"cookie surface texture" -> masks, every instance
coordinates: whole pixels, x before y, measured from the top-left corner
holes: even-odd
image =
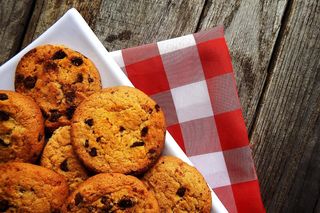
[[[45,125],[50,132],[59,127],[70,124],[70,121],[76,108],[80,102],[93,93],[101,89],[100,75],[94,64],[90,60],[80,53],[63,46],[55,45],[45,45],[36,47],[23,56],[16,69],[15,82],[15,88],[17,92],[30,96],[37,102],[41,109],[45,118]]]
[[[44,125],[42,115],[40,110],[36,103],[29,97],[10,91],[0,90],[0,163],[8,162],[11,161],[28,162],[34,163],[37,159],[43,148],[44,144]]]
[[[153,192],[158,201],[161,212],[194,212],[209,213],[211,208],[211,193],[206,182],[200,173],[193,167],[175,157],[166,156],[162,156],[156,164],[147,172],[143,178],[143,180],[149,190]]]
[[[9,162],[11,163],[0,164],[0,212],[59,212],[68,194],[68,187],[64,177],[48,169],[38,166],[26,163]]]
[[[139,90],[131,87],[120,86],[105,89],[92,95],[79,106],[74,115],[71,128],[72,144],[76,153],[87,167],[98,173],[105,172],[113,172],[136,175],[142,173],[152,166],[160,155],[164,145],[165,131],[165,121],[163,113],[159,106],[150,98],[145,94]]]
[[[135,177],[116,173],[102,173],[104,174],[99,174],[90,178],[81,184],[68,198],[64,208],[64,212],[118,212],[116,213],[125,212],[139,212],[154,213],[159,212],[158,204],[154,196],[149,192],[141,181]]]
[[[65,126],[59,128],[54,132],[52,136],[48,141],[46,145],[42,154],[41,162],[41,166],[45,167],[54,171],[64,176],[68,183],[70,190],[74,190],[78,185],[88,178],[88,175],[86,170],[77,157],[74,152],[71,144],[70,133],[70,126]]]

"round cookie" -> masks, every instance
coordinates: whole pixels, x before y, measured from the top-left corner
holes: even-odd
[[[155,102],[145,94],[139,90],[131,87],[120,86],[101,90],[82,102],[75,112],[71,128],[72,144],[76,153],[87,167],[98,173],[105,172],[116,172],[126,174],[138,175],[144,172],[154,164],[160,155],[164,145],[165,133],[165,120],[163,112]]]
[[[0,164],[0,212],[59,212],[68,194],[68,187],[64,177],[48,169],[38,166],[26,163],[10,162],[11,163]]]
[[[161,212],[197,212],[206,213],[210,212],[211,206],[211,192],[206,182],[201,174],[193,167],[175,157],[167,156],[162,156],[156,164],[147,172],[143,178],[143,181],[149,190],[153,192],[158,201]]]
[[[100,75],[94,64],[88,58],[81,54],[64,46],[56,45],[42,45],[31,50],[22,57],[16,69],[15,82],[15,88],[17,92],[27,95],[32,97],[40,107],[45,118],[45,126],[51,132],[60,126],[69,125],[75,109],[84,99],[93,93],[101,89]]]
[[[86,170],[81,163],[77,157],[74,152],[71,144],[70,133],[70,126],[65,126],[59,128],[55,130],[52,136],[48,141],[46,145],[42,154],[41,162],[41,166],[45,167],[54,171],[64,176],[68,183],[69,187],[72,191],[81,183],[89,177]]]
[[[44,124],[40,109],[37,105],[31,98],[12,91],[0,90],[0,163],[12,161],[29,162],[34,163],[37,159],[43,148],[44,144]]]
[[[90,178],[81,184],[67,199],[63,212],[114,212],[142,212],[149,213],[159,212],[159,207],[157,201],[150,191],[148,191],[143,183],[138,179],[136,177],[123,175],[118,173],[102,173],[104,174],[99,174]]]

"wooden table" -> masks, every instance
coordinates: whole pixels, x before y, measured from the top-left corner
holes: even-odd
[[[77,0],[1,0],[0,17],[0,65],[6,61],[43,32],[71,7],[76,7],[105,46],[110,51],[175,37],[199,31],[221,24],[225,26],[226,38],[231,52],[238,89],[253,151],[253,155],[260,183],[263,200],[268,212],[320,212],[320,4],[319,0],[213,0]]]

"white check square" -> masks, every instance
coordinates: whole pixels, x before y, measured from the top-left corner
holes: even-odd
[[[228,185],[231,185],[230,180],[227,168],[225,162],[224,157],[222,152],[216,152],[214,153],[210,153],[202,155],[198,155],[189,157],[189,159],[193,162],[195,166],[204,177],[208,183],[212,188],[216,188]]]
[[[160,54],[164,54],[168,53],[181,49],[192,46],[196,46],[196,43],[193,35],[187,35],[178,38],[174,38],[169,40],[161,41],[157,43],[158,45],[159,50]]]
[[[205,81],[200,81],[198,82],[179,87],[170,90],[172,94],[175,106],[177,113],[178,119],[180,123],[201,118],[212,116],[213,112],[211,104],[207,86]]]

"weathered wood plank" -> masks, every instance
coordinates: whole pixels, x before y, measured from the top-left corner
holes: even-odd
[[[168,0],[136,0],[132,1],[122,0],[82,1],[50,0],[37,1],[35,13],[31,20],[32,24],[28,30],[24,45],[29,43],[51,25],[67,10],[72,7],[76,7],[79,11],[89,23],[90,26],[108,50],[115,50],[178,36],[194,32],[196,28],[204,4],[204,0],[188,0],[190,1],[178,0],[174,1]]]
[[[101,0],[93,0],[95,1],[87,0],[37,0],[35,6],[26,34],[24,38],[23,45],[24,47],[30,43],[41,34],[48,28],[58,20],[67,10],[73,7],[80,11],[82,15],[89,25],[90,27],[94,26],[95,22],[96,15],[100,8]]]
[[[225,27],[226,39],[230,49],[234,69],[241,103],[243,107],[243,111],[248,130],[250,130],[253,122],[255,113],[263,88],[267,75],[267,70],[271,57],[272,52],[276,41],[287,0],[268,0],[264,1],[248,0],[240,1],[208,0],[199,27],[199,31],[222,23]]]
[[[25,0],[17,1],[11,0],[5,1],[7,0],[1,0],[0,3],[1,7],[0,8],[0,41],[1,39],[0,48],[0,65],[2,64],[14,55],[20,48],[26,26],[28,22],[29,16],[32,10],[33,0]]]
[[[311,212],[319,210],[320,184],[320,59],[320,2],[316,0],[308,0],[304,1],[292,0],[289,6],[289,13],[281,31],[281,39],[278,44],[270,71],[271,75],[262,100],[256,122],[253,128],[251,140],[254,145],[254,156],[265,204],[269,212]]]

